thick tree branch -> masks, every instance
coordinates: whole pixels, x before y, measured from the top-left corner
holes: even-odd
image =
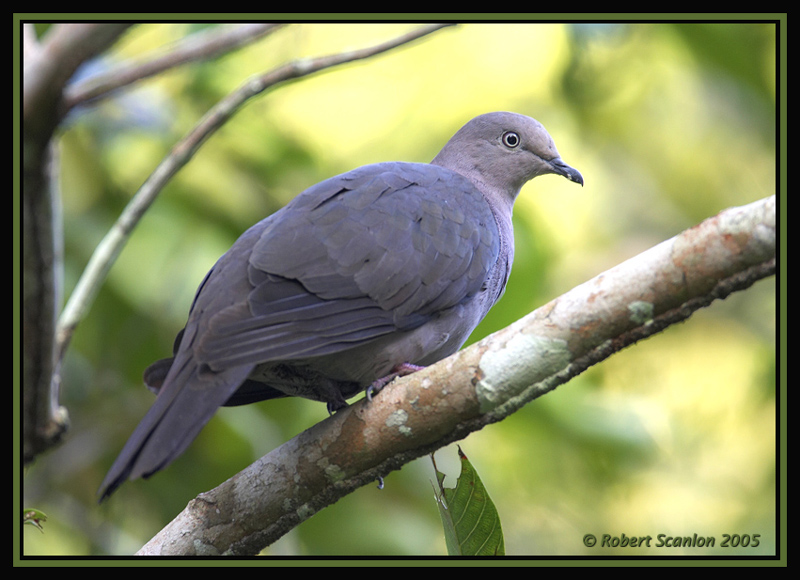
[[[72,74],[80,64],[110,46],[129,25],[72,24],[53,26],[41,43],[37,42],[31,25],[26,25],[23,61],[22,129],[22,189],[21,193],[23,257],[22,265],[23,291],[21,318],[23,345],[22,375],[24,420],[23,425],[23,460],[26,464],[38,454],[58,442],[67,426],[66,411],[59,406],[59,375],[54,342],[57,309],[60,305],[61,282],[58,273],[60,218],[51,140],[61,118],[59,111],[63,89]]]
[[[140,550],[139,555],[254,555],[327,505],[416,458],[432,452],[510,414],[526,404],[629,345],[688,317],[698,309],[775,273],[776,241],[775,200],[774,196],[743,207],[729,209],[586,282],[502,330],[443,361],[387,386],[372,402],[359,401],[288,441],[221,485],[191,501],[185,510]]]
[[[65,88],[72,75],[82,63],[102,52],[111,45],[130,27],[130,23],[109,24],[87,23],[83,24],[60,24],[52,26],[40,43],[35,41],[31,23],[25,25],[26,37],[23,67],[23,90],[22,113],[25,133],[47,140],[63,117],[63,97]]]

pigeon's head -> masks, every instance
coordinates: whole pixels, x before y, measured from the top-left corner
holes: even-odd
[[[494,112],[476,117],[463,126],[448,142],[432,163],[449,168],[467,177],[488,196],[501,195],[512,202],[526,182],[540,175],[556,174],[583,185],[583,178],[580,173],[562,160],[551,137],[541,123],[527,116],[508,112]]]

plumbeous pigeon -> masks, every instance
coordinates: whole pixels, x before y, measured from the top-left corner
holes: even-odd
[[[516,113],[498,112],[477,116],[460,129],[430,163],[387,162],[368,165],[318,183],[301,193],[285,207],[248,229],[210,270],[197,291],[185,328],[177,335],[172,358],[157,361],[145,371],[145,383],[158,393],[155,402],[129,439],[98,491],[103,500],[128,478],[149,477],[181,455],[220,406],[245,404],[283,396],[298,396],[326,403],[330,412],[347,406],[346,400],[388,376],[433,363],[456,352],[504,292],[513,259],[512,206],[522,186],[537,175],[556,174],[583,185],[582,175],[562,161],[550,135],[538,121]]]

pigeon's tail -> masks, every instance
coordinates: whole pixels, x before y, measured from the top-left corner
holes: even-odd
[[[171,369],[153,405],[132,434],[112,466],[98,491],[99,501],[103,501],[128,479],[146,478],[168,465],[186,449],[217,410],[245,380],[252,368],[248,366],[238,367],[219,373],[202,373],[193,360],[189,358],[181,365]]]

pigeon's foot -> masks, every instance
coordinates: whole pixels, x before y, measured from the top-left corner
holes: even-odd
[[[424,367],[405,362],[394,366],[389,374],[373,382],[366,390],[366,396],[368,401],[371,401],[373,396],[379,392],[388,384],[393,380],[398,377],[406,376],[423,369]]]

